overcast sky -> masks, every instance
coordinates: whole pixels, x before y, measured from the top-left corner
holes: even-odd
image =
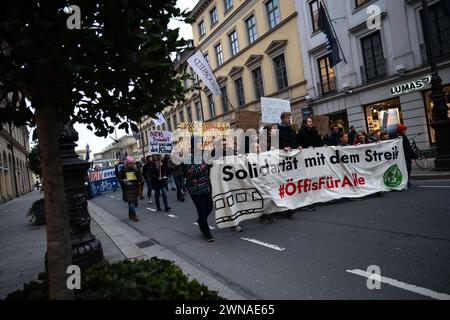
[[[85,149],[86,145],[89,144],[91,152],[91,158],[94,154],[99,152],[108,145],[114,141],[109,138],[100,138],[95,136],[93,132],[86,128],[86,126],[81,124],[76,124],[75,127],[79,134],[79,139],[77,143],[78,145],[77,149]],[[192,33],[191,26],[182,22],[173,20],[169,25],[170,29],[180,28],[180,37],[183,37],[185,39],[192,39]],[[192,10],[197,2],[196,0],[178,0],[177,5],[180,9],[184,10],[185,9]],[[127,134],[124,130],[117,130],[117,137],[119,138]],[[115,138],[114,133],[111,137]]]

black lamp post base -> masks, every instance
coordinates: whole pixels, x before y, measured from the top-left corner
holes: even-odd
[[[432,121],[431,125],[435,131],[436,135],[437,149],[438,156],[435,160],[435,166],[434,171],[450,171],[450,120],[446,119],[448,120]]]
[[[91,266],[98,264],[105,262],[104,261],[103,251],[101,243],[98,239],[94,239],[91,241],[83,244],[76,247],[73,247],[72,252],[72,256],[73,264],[79,266],[81,270],[85,270]]]

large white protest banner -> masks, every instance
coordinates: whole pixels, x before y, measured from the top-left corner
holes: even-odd
[[[266,124],[279,123],[281,119],[280,119],[282,112],[291,112],[291,108],[290,101],[286,100],[269,98],[261,97],[262,123]]]
[[[188,63],[203,81],[213,94],[215,96],[221,96],[221,91],[215,76],[212,71],[208,63],[204,57],[201,51],[198,51],[192,56],[187,60]]]
[[[163,131],[151,130],[148,134],[149,148],[149,152],[152,154],[170,154],[172,151],[173,144],[172,139],[172,132],[168,131]]]
[[[260,217],[262,214],[293,210],[316,203],[322,203],[341,198],[358,198],[384,191],[401,190],[406,188],[408,176],[404,156],[402,141],[397,139],[380,143],[347,147],[337,147],[311,148],[289,153],[281,151],[273,151],[260,154],[252,154],[228,157],[215,161],[212,168],[211,175],[214,179],[212,186],[212,193],[217,224],[220,229],[238,225],[241,221]]]

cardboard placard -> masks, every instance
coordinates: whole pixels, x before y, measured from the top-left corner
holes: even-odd
[[[330,134],[330,128],[329,121],[330,121],[328,116],[319,116],[315,115],[310,117],[313,119],[313,125],[316,129],[320,135],[326,134]]]
[[[245,131],[249,129],[253,129],[257,130],[260,126],[260,113],[256,111],[238,110],[236,110],[235,115],[235,125],[236,129],[242,129]]]

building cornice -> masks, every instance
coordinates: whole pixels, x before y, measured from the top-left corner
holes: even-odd
[[[191,12],[188,17],[189,19],[193,19],[197,20],[198,18],[209,5],[213,0],[200,0],[195,6]]]
[[[26,155],[30,154],[29,153],[29,151],[12,137],[10,134],[3,129],[0,129],[0,134],[4,139],[10,143],[18,150]]]

